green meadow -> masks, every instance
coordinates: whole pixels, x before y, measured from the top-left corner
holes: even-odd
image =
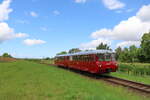
[[[150,84],[150,64],[148,63],[119,63],[118,66],[119,64],[119,68],[117,72],[113,73],[111,73],[111,75],[117,77],[125,79],[134,81],[143,83],[148,84]]]
[[[10,62],[1,62],[0,65],[0,100],[148,100],[148,98],[141,95],[128,90],[125,88],[117,86],[114,86],[99,80],[94,80],[89,78],[83,77],[83,76],[73,72],[52,66],[50,66],[29,61],[19,60],[20,61]]]

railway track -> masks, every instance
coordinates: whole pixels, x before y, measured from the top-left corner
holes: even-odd
[[[110,76],[102,75],[97,75],[89,73],[76,70],[72,69],[68,69],[70,70],[77,73],[81,74],[88,77],[96,79],[100,79],[113,84],[120,85],[126,87],[128,87],[130,90],[130,88],[135,90],[139,90],[137,91],[142,92],[148,94],[149,97],[150,95],[150,85],[145,84],[132,81],[119,78]],[[46,64],[49,65],[56,66],[58,65],[50,64]]]
[[[137,90],[141,92],[142,92],[146,93],[150,95],[150,85],[145,84],[136,82],[123,79],[110,76],[107,76],[109,77],[102,79],[105,81],[113,83],[119,85],[130,88]]]

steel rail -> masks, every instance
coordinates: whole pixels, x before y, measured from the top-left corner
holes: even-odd
[[[102,79],[105,81],[107,81],[115,84],[122,85],[122,86],[131,88],[142,92],[150,94],[150,85],[137,82],[132,81],[119,78],[110,76],[107,76],[109,77]]]

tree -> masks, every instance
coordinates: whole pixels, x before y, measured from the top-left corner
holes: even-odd
[[[122,48],[120,47],[119,47],[115,49],[116,55],[116,60],[119,60],[119,56],[120,56],[122,52]]]
[[[46,58],[43,59],[45,60],[50,60],[51,58],[50,57],[46,57]]]
[[[82,51],[78,48],[73,48],[69,50],[69,53],[73,53],[80,52]]]
[[[131,58],[131,62],[138,62],[139,61],[138,58],[138,49],[135,45],[131,45],[129,48],[129,54]]]
[[[1,56],[4,57],[10,57],[11,58],[13,56],[9,55],[11,54],[5,53]]]
[[[56,55],[60,55],[67,54],[67,52],[66,51],[62,51],[62,52],[56,54]]]
[[[137,53],[137,57],[140,62],[145,62],[146,60],[145,56],[144,56],[141,48],[138,48]]]
[[[96,48],[97,50],[104,49],[109,50],[113,50],[106,44],[100,43],[102,44],[99,44]]]
[[[150,31],[149,33],[145,33],[142,37],[141,46],[140,44],[141,48],[141,52],[143,56],[143,57],[146,61],[146,62],[150,62]],[[144,57],[145,57],[146,58],[144,58]]]
[[[119,60],[123,62],[131,62],[131,56],[129,52],[130,52],[128,48],[124,48],[120,56],[119,55]]]

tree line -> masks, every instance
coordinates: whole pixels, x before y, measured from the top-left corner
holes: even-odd
[[[142,37],[141,39],[141,43],[139,47],[137,47],[134,45],[132,45],[127,48],[128,47],[123,48],[119,47],[115,49],[116,54],[116,58],[118,61],[125,62],[150,62],[150,31],[149,33],[145,33]],[[82,51],[83,50],[81,50],[78,48],[72,48],[74,49],[70,49],[68,52],[64,51],[63,51],[59,53],[56,54],[59,55],[70,53],[74,53]],[[109,50],[113,50],[110,48],[111,47],[106,44],[100,43],[102,44],[99,44],[96,48],[97,50],[104,49]],[[85,51],[87,51],[86,49]]]
[[[115,50],[116,52],[116,59],[122,62],[150,62],[150,32],[148,33],[146,33],[142,36],[141,41],[140,47],[136,47],[135,45],[132,45],[128,48],[123,48],[123,49],[120,47],[119,47]]]

